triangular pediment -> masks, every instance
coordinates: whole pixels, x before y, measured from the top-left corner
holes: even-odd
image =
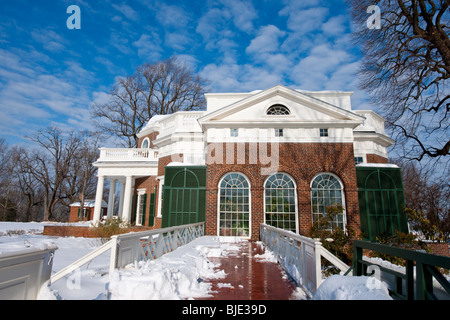
[[[199,119],[199,123],[204,126],[236,123],[244,125],[268,125],[281,122],[287,125],[294,125],[324,123],[346,123],[352,126],[360,124],[365,118],[351,111],[336,106],[301,92],[280,85],[252,94],[238,101],[208,113]],[[289,109],[289,114],[279,115],[268,115],[266,110],[275,105],[282,105]]]

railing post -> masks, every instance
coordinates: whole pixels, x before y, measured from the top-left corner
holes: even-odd
[[[407,300],[414,300],[414,261],[410,260],[406,260],[406,296]]]
[[[355,242],[354,247],[354,256],[353,260],[354,268],[354,275],[357,276],[362,276],[363,274],[363,266],[361,262],[363,258],[363,251],[361,247],[359,247]]]
[[[111,277],[114,271],[118,266],[117,267],[118,261],[119,241],[117,235],[111,237],[112,245],[110,251],[111,249],[110,256],[110,260],[109,277],[111,280]]]

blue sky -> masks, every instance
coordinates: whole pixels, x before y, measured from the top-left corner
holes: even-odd
[[[15,0],[2,2],[0,13],[0,137],[4,137],[10,144],[21,143],[24,137],[39,129],[53,125],[63,128],[92,129],[89,107],[93,102],[101,102],[118,77],[132,74],[138,65],[148,62],[155,62],[176,55],[209,81],[211,92],[242,92],[268,88],[277,84],[307,90],[354,90],[353,102],[354,108],[363,108],[365,94],[358,89],[356,73],[361,59],[358,49],[351,43],[350,24],[344,1],[306,0],[210,0],[176,1],[140,0],[126,1],[98,0],[94,1],[82,0]],[[70,15],[66,11],[69,5],[78,5],[81,10],[81,30],[69,30],[65,24]]]

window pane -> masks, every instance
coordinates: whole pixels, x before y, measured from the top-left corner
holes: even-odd
[[[314,223],[318,222],[320,218],[326,215],[327,206],[343,205],[342,196],[342,187],[337,178],[330,174],[321,174],[315,178],[311,185],[312,214]],[[344,228],[344,211],[334,217],[330,227],[332,229],[336,227]]]
[[[250,235],[249,222],[249,184],[246,178],[242,174],[236,173],[230,173],[223,178],[220,184],[220,194],[228,195],[228,197],[220,197],[219,214],[220,219],[219,226],[219,235],[224,236],[230,236],[230,235],[247,237]]]
[[[265,185],[265,210],[266,224],[276,227],[281,228],[295,232],[297,232],[296,217],[297,212],[295,202],[295,186],[293,180],[288,175],[281,173],[276,173],[268,178]]]

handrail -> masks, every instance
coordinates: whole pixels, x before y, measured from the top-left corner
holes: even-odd
[[[260,224],[260,236],[261,240],[269,249],[273,251],[283,269],[306,291],[309,296],[313,296],[319,286],[322,282],[322,271],[321,258],[324,258],[334,265],[339,269],[341,274],[347,273],[350,267],[344,263],[330,252],[322,246],[321,242],[292,232],[274,227],[264,224]]]
[[[204,222],[194,223],[195,224],[184,225],[126,234],[116,235],[111,237],[112,245],[117,250],[112,250],[110,266],[110,275],[116,269],[137,261],[144,261],[156,259],[165,254],[176,249],[180,246],[188,243],[196,238],[204,235]]]
[[[366,267],[369,265],[378,265],[363,259],[363,249],[371,250],[404,259],[406,263],[405,273],[396,272],[380,266],[379,268],[395,277],[395,287],[390,293],[398,298],[412,300],[416,298],[420,300],[427,299],[438,299],[434,293],[433,278],[438,281],[450,297],[450,282],[443,277],[436,267],[450,269],[450,257],[448,257],[420,252],[366,241],[354,240],[354,257],[353,266],[355,275],[362,275],[366,273]],[[403,293],[403,279],[406,283],[406,294]],[[414,264],[416,270],[415,275],[416,279],[414,281]]]
[[[77,269],[91,261],[95,258],[108,251],[109,250],[111,250],[113,242],[111,240],[79,259],[68,266],[65,267],[51,276],[50,281],[52,283],[53,283],[67,275],[71,273]]]
[[[164,254],[174,250],[180,246],[185,244],[204,234],[204,222],[191,224],[139,232],[132,232],[125,234],[113,235],[110,240],[101,246],[69,265],[52,275],[50,279],[51,283],[57,281],[81,267],[109,250],[110,252],[110,261],[109,274],[110,278],[116,268],[121,267],[134,261],[140,261],[158,258]]]

